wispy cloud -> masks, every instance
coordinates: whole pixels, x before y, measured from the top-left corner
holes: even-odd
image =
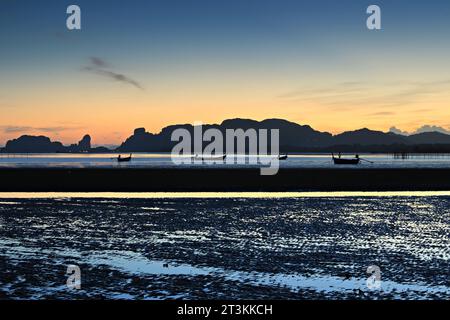
[[[98,57],[89,57],[91,64],[92,65],[99,68],[109,68],[110,66],[106,61]]]
[[[111,70],[111,66],[103,59],[98,57],[92,57],[88,60],[90,60],[90,65],[83,67],[83,70],[117,81],[126,84],[131,85],[141,90],[144,90],[143,86],[137,81],[124,74],[115,72]]]
[[[36,132],[47,133],[56,133],[64,131],[77,130],[84,128],[82,127],[67,127],[63,126],[45,127],[20,126],[13,126],[7,125],[5,126],[0,126],[1,130],[5,133],[32,133]]]
[[[393,112],[377,112],[369,114],[369,116],[391,116],[396,114]]]
[[[441,80],[437,81],[397,81],[381,83],[359,81],[336,83],[338,84],[320,87],[316,87],[293,91],[282,94],[278,98],[294,101],[313,101],[339,109],[340,107],[359,106],[367,106],[390,107],[400,106],[410,104],[427,95],[445,92],[450,89],[450,80]]]
[[[415,130],[412,132],[403,131],[395,127],[391,127],[388,132],[392,132],[397,134],[406,135],[410,135],[428,132],[438,132],[450,135],[450,130],[440,126],[430,125],[424,125],[419,128]]]
[[[450,130],[447,129],[440,126],[430,125],[424,125],[416,130],[416,131],[411,134],[414,134],[428,132],[440,132],[446,134],[450,134]]]
[[[397,134],[402,135],[408,136],[409,134],[409,132],[405,131],[403,131],[399,129],[394,126],[389,129],[389,132]]]
[[[433,109],[429,108],[422,108],[424,109],[419,109],[413,110],[410,112],[419,113],[428,113],[433,111]]]

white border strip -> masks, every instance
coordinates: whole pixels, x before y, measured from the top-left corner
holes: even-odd
[[[152,199],[175,198],[254,198],[258,199],[275,198],[315,198],[338,197],[419,197],[442,196],[450,196],[450,191],[396,191],[366,192],[352,191],[350,192],[0,192],[0,199],[28,199],[81,198],[107,198]]]

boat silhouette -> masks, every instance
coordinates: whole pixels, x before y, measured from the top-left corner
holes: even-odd
[[[131,154],[127,157],[122,157],[120,154],[117,158],[117,161],[120,162],[130,162],[132,158],[132,154]]]
[[[360,160],[359,155],[356,155],[355,158],[341,158],[340,153],[338,157],[335,157],[333,153],[332,155],[332,158],[335,165],[357,165],[359,164],[361,159]]]

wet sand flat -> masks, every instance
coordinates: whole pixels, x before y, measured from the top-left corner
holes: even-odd
[[[2,198],[0,204],[0,298],[5,299],[208,299],[450,299],[449,269],[450,249],[450,196],[405,196],[369,197],[274,198],[155,198],[151,199],[117,198],[38,198],[34,199]],[[76,264],[81,268],[81,291],[66,288],[67,265]],[[370,289],[367,285],[367,268],[374,265],[381,269],[381,288]]]

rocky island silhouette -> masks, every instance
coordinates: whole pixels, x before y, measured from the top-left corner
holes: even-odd
[[[441,132],[425,132],[407,136],[390,132],[375,131],[365,128],[353,131],[347,131],[336,135],[326,132],[317,131],[308,125],[302,125],[282,119],[268,119],[261,121],[237,118],[224,120],[221,124],[203,124],[203,130],[214,128],[224,133],[228,129],[268,129],[279,129],[280,135],[280,152],[356,152],[450,152],[450,136]],[[91,147],[91,135],[86,135],[76,144],[66,146],[59,142],[44,136],[23,135],[17,139],[9,140],[0,151],[4,153],[80,153],[133,152],[169,152],[177,142],[171,140],[171,135],[174,130],[182,128],[187,130],[193,134],[194,126],[190,124],[178,124],[165,127],[158,133],[150,133],[143,127],[135,129],[133,134],[129,137],[118,147],[114,149],[103,147]]]

